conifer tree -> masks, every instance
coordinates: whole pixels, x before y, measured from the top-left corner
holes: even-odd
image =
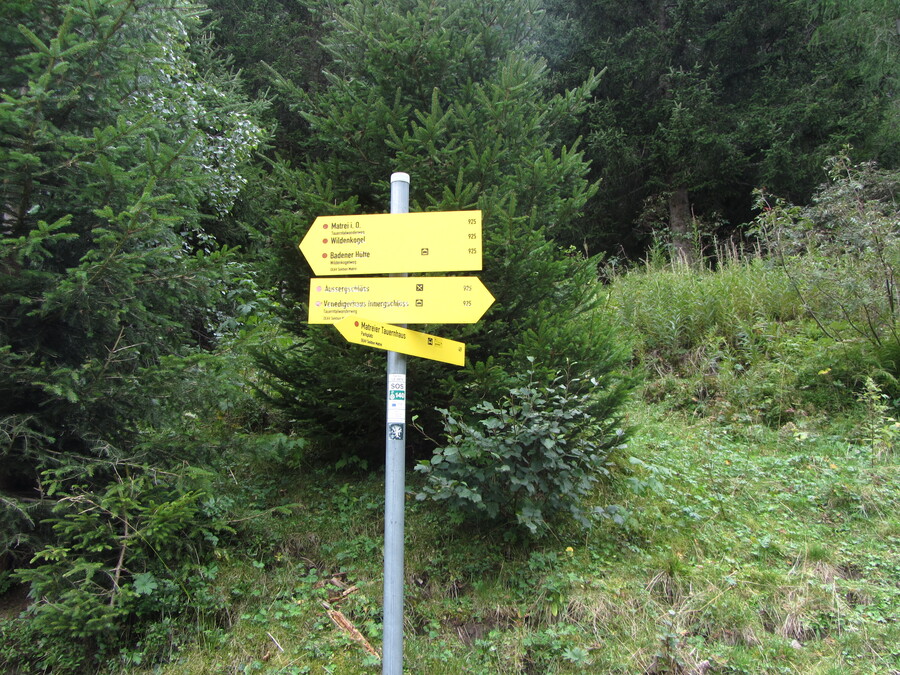
[[[337,457],[352,453],[372,460],[383,452],[384,355],[347,344],[333,328],[305,325],[309,271],[295,247],[316,215],[386,212],[392,171],[411,174],[411,211],[483,210],[485,267],[479,275],[498,301],[476,326],[433,326],[430,331],[468,343],[467,366],[462,371],[419,359],[410,360],[410,409],[429,438],[440,438],[436,407],[465,411],[482,400],[495,401],[526,380],[539,387],[553,382],[560,375],[592,390],[591,413],[602,423],[597,445],[607,444],[628,386],[617,374],[623,355],[600,312],[595,262],[583,259],[576,251],[560,249],[552,240],[553,232],[575,218],[597,187],[585,178],[588,168],[578,148],[562,146],[559,133],[571,117],[581,114],[599,78],[593,74],[577,87],[555,96],[548,94],[546,66],[532,52],[540,18],[539,3],[529,0],[457,0],[448,3],[402,0],[375,3],[353,0],[334,8],[323,44],[331,59],[324,91],[311,94],[283,79],[279,92],[308,123],[315,157],[300,168],[275,167],[284,174],[285,198],[290,205],[273,222],[284,284],[285,321],[297,338],[292,348],[260,354],[260,362],[271,374],[272,397]]]
[[[548,1],[557,22],[555,37],[542,43],[557,78],[566,87],[593,68],[607,68],[588,122],[574,131],[590,138],[584,152],[592,162],[592,177],[602,179],[604,188],[588,207],[589,216],[571,227],[565,238],[593,249],[638,252],[652,234],[666,233],[682,258],[696,257],[694,224],[738,226],[752,218],[752,189],[763,185],[798,202],[806,201],[822,178],[821,165],[849,141],[867,156],[889,164],[896,160],[897,145],[895,91],[897,76],[895,14],[884,11],[874,20],[870,9],[886,4],[879,1],[767,0],[733,3],[716,0],[642,0],[625,4],[614,0]],[[870,21],[869,29],[846,29]]]
[[[118,460],[132,453],[139,424],[151,422],[156,407],[143,382],[149,369],[158,369],[161,355],[183,353],[204,332],[224,276],[226,258],[206,227],[228,211],[243,183],[242,168],[264,136],[233,78],[223,70],[200,70],[193,40],[199,7],[173,0],[70,2],[3,3],[0,9],[0,92],[0,488],[9,518],[21,520],[25,513],[17,499],[38,496],[41,469],[102,459]]]

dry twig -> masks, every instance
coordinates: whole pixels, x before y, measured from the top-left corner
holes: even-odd
[[[322,604],[331,620],[340,628],[348,634],[351,639],[358,643],[364,648],[366,652],[380,659],[381,655],[342,613],[338,610],[332,609],[328,603],[324,602]]]

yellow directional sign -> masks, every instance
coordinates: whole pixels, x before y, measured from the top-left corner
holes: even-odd
[[[301,251],[317,276],[378,274],[407,272],[414,273],[448,271],[473,271],[482,269],[482,211],[451,211],[390,214],[336,216],[318,216],[299,246]]]
[[[312,324],[337,323],[348,316],[361,315],[376,321],[403,324],[476,323],[493,303],[495,299],[476,276],[455,277],[416,277],[314,278],[310,280],[309,313],[308,321]]]
[[[465,344],[460,342],[423,333],[356,316],[347,316],[335,325],[348,342],[462,366],[465,362]]]

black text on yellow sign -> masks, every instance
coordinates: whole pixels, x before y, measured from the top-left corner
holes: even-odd
[[[481,318],[494,301],[494,297],[477,277],[462,276],[458,277],[427,277],[313,278],[310,283],[308,323],[337,323],[347,316],[358,315],[387,323],[419,324],[474,323]]]
[[[375,348],[448,363],[462,367],[465,362],[465,347],[464,343],[356,316],[347,316],[335,325],[344,338],[349,342]]]
[[[413,273],[481,270],[483,254],[481,210],[468,211],[426,212],[399,214],[384,214],[317,217],[300,244],[300,249],[316,276],[357,275],[392,273]]]

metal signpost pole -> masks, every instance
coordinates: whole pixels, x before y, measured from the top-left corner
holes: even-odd
[[[387,382],[383,632],[382,675],[403,675],[405,454],[407,378],[406,354],[462,366],[465,362],[465,343],[406,329],[406,323],[476,323],[495,300],[477,277],[425,277],[397,278],[344,276],[387,273],[394,277],[409,277],[408,273],[481,270],[483,261],[482,211],[475,210],[409,214],[410,175],[398,172],[391,175],[390,214],[318,216],[298,246],[314,273],[327,278],[311,278],[308,322],[333,324],[347,341],[387,351]],[[350,294],[347,301],[335,302],[333,293]],[[400,312],[387,311],[388,306],[405,308]],[[371,308],[357,315],[356,308]]]
[[[387,355],[387,400],[385,498],[384,576],[383,652],[382,675],[402,675],[403,665],[403,605],[404,583],[404,525],[406,404],[406,356],[390,350]],[[409,212],[409,174],[397,172],[391,175],[391,214]]]

